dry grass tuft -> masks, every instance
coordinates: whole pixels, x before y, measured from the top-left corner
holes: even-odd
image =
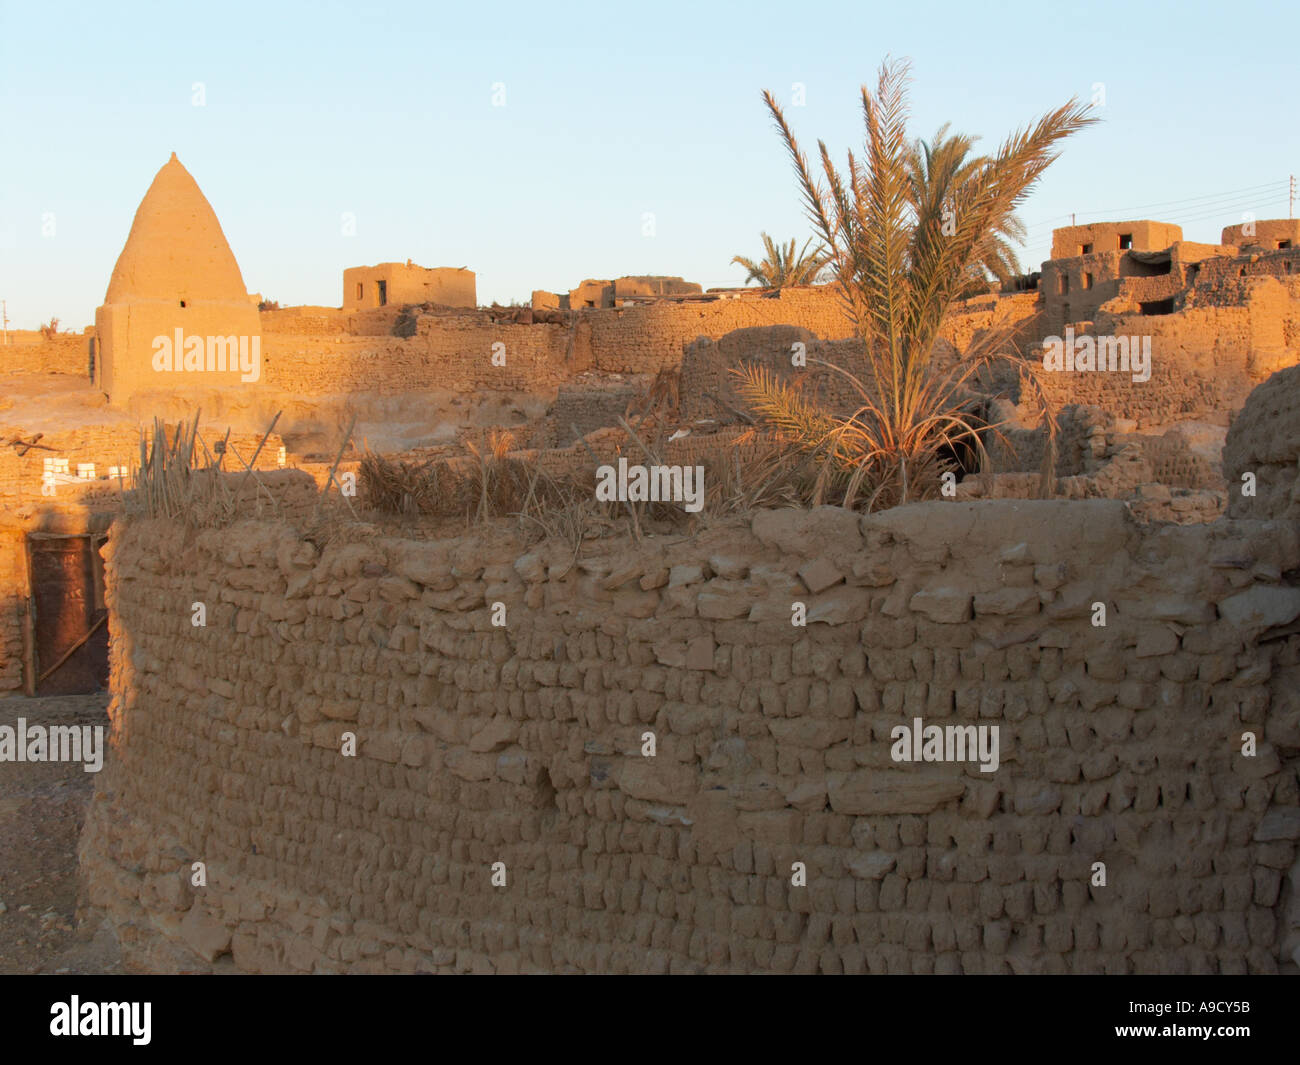
[[[177,520],[191,526],[224,525],[238,518],[280,512],[280,501],[253,469],[279,417],[278,413],[250,459],[246,461],[229,442],[229,433],[211,449],[198,429],[201,412],[196,412],[193,421],[170,425],[156,417],[150,434],[141,429],[138,464],[132,472],[130,489],[124,493],[124,508],[129,515]],[[227,455],[234,455],[244,470],[237,479],[224,466]]]
[[[430,459],[421,463],[392,459],[367,450],[360,463],[359,479],[365,504],[377,511],[407,517],[462,517],[475,524],[513,515],[532,517],[564,509],[593,495],[591,484],[575,474],[557,475],[542,471],[535,453],[511,453],[512,434],[493,431],[484,441],[465,443],[470,456],[463,460]]]

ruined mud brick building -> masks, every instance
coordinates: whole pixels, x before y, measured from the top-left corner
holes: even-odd
[[[1010,351],[1060,409],[1057,500],[1031,500],[1044,442],[1022,393],[1000,381],[990,400],[1011,423],[995,477],[961,481],[959,498],[865,516],[832,508],[757,512],[672,543],[601,541],[579,555],[490,526],[450,540],[373,535],[363,523],[323,547],[290,522],[255,519],[196,533],[168,520],[125,519],[106,467],[129,465],[146,419],[194,417],[250,457],[275,412],[282,415],[258,465],[302,465],[266,478],[270,492],[315,486],[347,423],[377,450],[445,447],[492,428],[509,428],[546,463],[619,448],[617,420],[663,370],[679,374],[681,429],[668,462],[727,449],[739,434],[727,370],[753,360],[789,375],[791,349],[852,367],[852,327],[829,288],[707,293],[677,277],[587,281],[564,296],[536,291],[530,309],[474,308],[473,273],[388,264],[344,271],[344,306],[257,311],[209,204],[173,157],[142,203],[92,334],[15,345],[5,372],[21,386],[0,418],[0,490],[7,500],[0,561],[0,687],[31,689],[58,646],[32,654],[37,534],[83,537],[64,569],[90,568],[89,583],[53,582],[46,613],[80,625],[107,613],[113,744],[81,845],[88,903],[110,917],[131,965],[257,971],[545,971],[1276,972],[1300,963],[1298,619],[1300,293],[1294,221],[1226,228],[1219,246],[1183,242],[1177,225],[1140,221],[1060,229],[1037,281],[964,302],[948,317],[937,358],[956,361],[993,328],[1011,325]],[[259,380],[154,372],[152,341],[166,326],[260,337]],[[920,717],[928,723],[1001,726],[1001,766],[896,764],[889,756],[891,729]],[[1067,331],[1150,338],[1151,376],[1047,371],[1041,344]],[[42,496],[46,458],[96,468]],[[195,600],[209,604],[208,626],[190,623]]]
[[[550,293],[544,290],[533,290],[531,304],[534,309],[557,309],[610,308],[672,295],[702,294],[701,286],[678,277],[650,276],[627,276],[612,280],[585,280],[576,288],[565,294]]]
[[[356,310],[394,305],[434,303],[446,306],[473,308],[477,306],[475,273],[466,269],[432,268],[419,267],[408,260],[404,263],[384,263],[371,267],[346,268],[343,278],[343,310]]]

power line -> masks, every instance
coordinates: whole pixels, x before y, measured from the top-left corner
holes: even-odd
[[[1199,213],[1195,213],[1182,218],[1180,222],[1196,222],[1203,221],[1224,215],[1229,211],[1237,211],[1244,212],[1248,209],[1252,211],[1264,211],[1270,208],[1275,201],[1271,200],[1256,200],[1240,202],[1225,208],[1218,208]]]
[[[1257,196],[1275,190],[1279,192],[1290,184],[1286,179],[1253,186],[1245,187],[1227,192],[1190,197],[1179,200],[1165,201],[1114,209],[1080,211],[1037,222],[1027,228],[1031,233],[1046,227],[1059,228],[1055,223],[1067,217],[1107,215],[1113,217],[1132,211],[1174,207],[1180,205],[1195,204],[1188,210],[1198,210],[1203,207],[1207,208],[1222,202],[1239,200],[1243,196],[1248,196],[1253,199]]]
[[[1186,220],[1190,223],[1199,223],[1224,220],[1222,225],[1227,226],[1240,224],[1250,220],[1245,216],[1250,215],[1257,221],[1269,216],[1276,217],[1281,213],[1275,208],[1274,202],[1247,204],[1241,206],[1233,216],[1226,216],[1216,212],[1194,216]]]
[[[1111,214],[1131,210],[1138,210],[1182,204],[1202,200],[1214,200],[1223,198],[1236,197],[1243,193],[1253,192],[1286,185],[1286,180],[1280,180],[1241,188],[1220,193],[1200,195],[1172,201],[1164,201],[1116,209],[1108,209],[1104,211],[1097,211],[1077,212],[1090,214],[1109,213]]]
[[[1285,179],[1212,194],[1205,194],[1176,200],[1155,202],[1140,205],[1118,208],[1081,210],[1072,213],[1076,215],[1119,214],[1127,211],[1176,206],[1189,204],[1198,205],[1207,205],[1213,202],[1226,199],[1235,199],[1247,194],[1252,194],[1284,187],[1289,183]]]

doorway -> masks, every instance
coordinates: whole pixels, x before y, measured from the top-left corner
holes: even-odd
[[[108,630],[104,591],[103,565],[98,549],[105,539],[104,534],[74,534],[30,533],[27,538],[27,558],[31,600],[30,621],[31,653],[25,687],[31,695],[88,694],[108,686]]]

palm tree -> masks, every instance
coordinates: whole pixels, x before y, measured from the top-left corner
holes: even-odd
[[[807,246],[813,242],[811,237],[796,254],[795,250],[796,240],[792,238],[787,245],[777,245],[765,231],[761,235],[766,257],[759,262],[737,255],[730,261],[746,268],[748,272],[745,282],[758,281],[763,287],[774,288],[815,283],[828,261],[828,256],[820,245],[810,253]]]
[[[752,368],[738,369],[738,388],[759,415],[819,464],[817,495],[833,484],[849,507],[865,484],[871,491],[869,505],[933,496],[947,467],[944,456],[965,445],[986,459],[980,435],[987,427],[971,414],[969,381],[992,357],[993,348],[970,353],[946,372],[931,366],[934,349],[944,315],[970,282],[972,267],[988,254],[993,235],[1005,230],[1016,207],[1059,153],[1056,148],[1061,141],[1095,121],[1087,106],[1074,99],[1006,138],[995,154],[977,159],[936,198],[940,182],[915,183],[909,161],[916,147],[906,133],[908,63],[884,60],[875,92],[860,90],[867,143],[862,161],[848,151],[846,170],[838,171],[824,142],[817,142],[825,184],[815,178],[773,94],[763,96],[794,164],[807,214],[827,249],[834,282],[863,347],[867,372],[858,377],[825,363],[850,381],[860,398],[859,408],[847,419],[819,409],[796,390]],[[970,145],[955,139],[935,168],[944,168]]]
[[[949,124],[944,123],[929,142],[917,137],[910,150],[907,162],[913,202],[926,205],[927,210],[943,218],[954,192],[991,161],[985,156],[971,157],[971,150],[977,138],[962,134],[948,134]],[[1008,214],[988,235],[986,246],[971,258],[968,283],[961,288],[960,299],[987,291],[992,283],[1004,282],[1022,272],[1012,242],[1023,246],[1027,236],[1025,226],[1015,214]],[[956,219],[950,214],[947,219],[949,230],[953,228]]]

